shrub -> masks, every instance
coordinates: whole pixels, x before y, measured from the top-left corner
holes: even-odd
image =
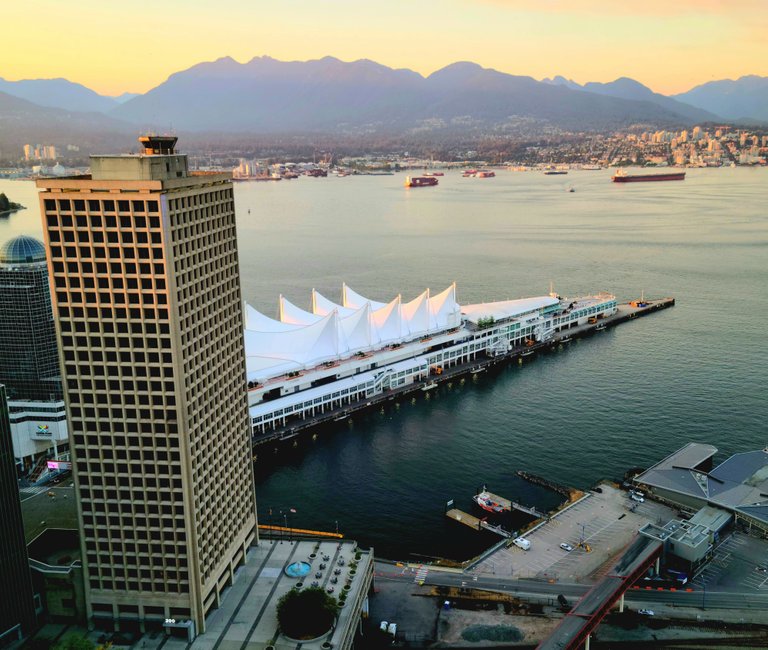
[[[277,607],[277,614],[280,630],[285,635],[298,640],[315,638],[327,632],[332,626],[339,609],[338,601],[318,586],[301,590],[293,589],[280,598]]]

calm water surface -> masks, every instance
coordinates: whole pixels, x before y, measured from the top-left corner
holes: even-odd
[[[572,172],[567,176],[504,172],[492,179],[464,179],[452,172],[436,188],[403,189],[404,176],[328,178],[236,185],[243,292],[250,304],[275,317],[278,293],[308,309],[311,288],[339,301],[342,280],[371,299],[387,301],[399,292],[408,300],[428,286],[437,292],[456,280],[460,303],[545,294],[551,280],[560,294],[572,295],[606,289],[625,299],[640,296],[676,296],[677,306],[516,366],[458,385],[358,418],[290,450],[259,449],[257,492],[261,519],[280,523],[279,509],[295,508],[288,522],[301,528],[338,529],[385,556],[403,558],[428,556],[469,557],[494,540],[443,519],[444,502],[449,498],[468,511],[476,488],[484,482],[498,494],[544,507],[554,505],[558,498],[515,477],[519,468],[582,488],[603,477],[616,477],[632,466],[646,466],[690,440],[713,443],[725,454],[768,445],[768,350],[765,327],[768,317],[768,169],[689,170],[686,181],[619,186],[609,182],[609,172]],[[0,242],[21,232],[40,236],[39,212],[33,184],[0,180],[0,191],[30,208],[0,220]]]

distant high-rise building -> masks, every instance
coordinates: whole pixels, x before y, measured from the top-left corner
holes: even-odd
[[[6,646],[30,633],[35,625],[35,608],[19,495],[18,484],[11,438],[8,404],[4,387],[0,384],[0,527],[2,531],[0,538],[0,627],[0,647]]]
[[[257,533],[243,337],[243,321],[232,183],[229,174],[188,172],[187,157],[174,152],[176,137],[140,137],[144,150],[140,155],[92,156],[92,176],[38,180],[52,282],[71,439],[89,617],[185,625],[204,632],[206,615],[215,608]]]
[[[45,249],[42,243],[28,236],[19,236],[4,243],[0,249],[0,382],[5,384],[9,401],[14,452],[21,472],[33,471],[35,481],[47,472],[44,459],[67,449],[68,439],[55,328],[53,317]]]
[[[45,249],[42,243],[32,237],[18,236],[4,243],[0,249],[0,383],[4,383],[10,400],[61,400],[62,393],[56,337],[52,309]]]

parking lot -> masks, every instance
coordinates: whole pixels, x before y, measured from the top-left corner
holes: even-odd
[[[498,550],[473,568],[473,573],[568,582],[578,582],[585,578],[593,579],[609,569],[613,560],[633,539],[639,528],[649,522],[663,524],[675,516],[675,510],[648,500],[641,504],[630,500],[627,493],[604,483],[600,488],[602,492],[591,492],[588,497],[561,512],[525,537],[531,541],[531,550],[524,551],[513,545]],[[559,547],[561,543],[571,544],[575,550],[568,552]]]
[[[707,565],[692,581],[692,586],[698,589],[706,589],[711,591],[726,590],[764,593],[768,591],[768,541],[749,536],[741,532],[735,532],[718,546],[713,557]]]

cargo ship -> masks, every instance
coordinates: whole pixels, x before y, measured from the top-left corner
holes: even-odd
[[[433,186],[438,184],[438,179],[434,177],[413,177],[407,176],[405,182],[405,187],[420,187]]]
[[[684,180],[687,172],[672,172],[652,174],[628,174],[625,170],[621,170],[617,170],[616,174],[612,178],[612,182],[620,182],[624,183],[629,182],[669,181],[680,180]]]

